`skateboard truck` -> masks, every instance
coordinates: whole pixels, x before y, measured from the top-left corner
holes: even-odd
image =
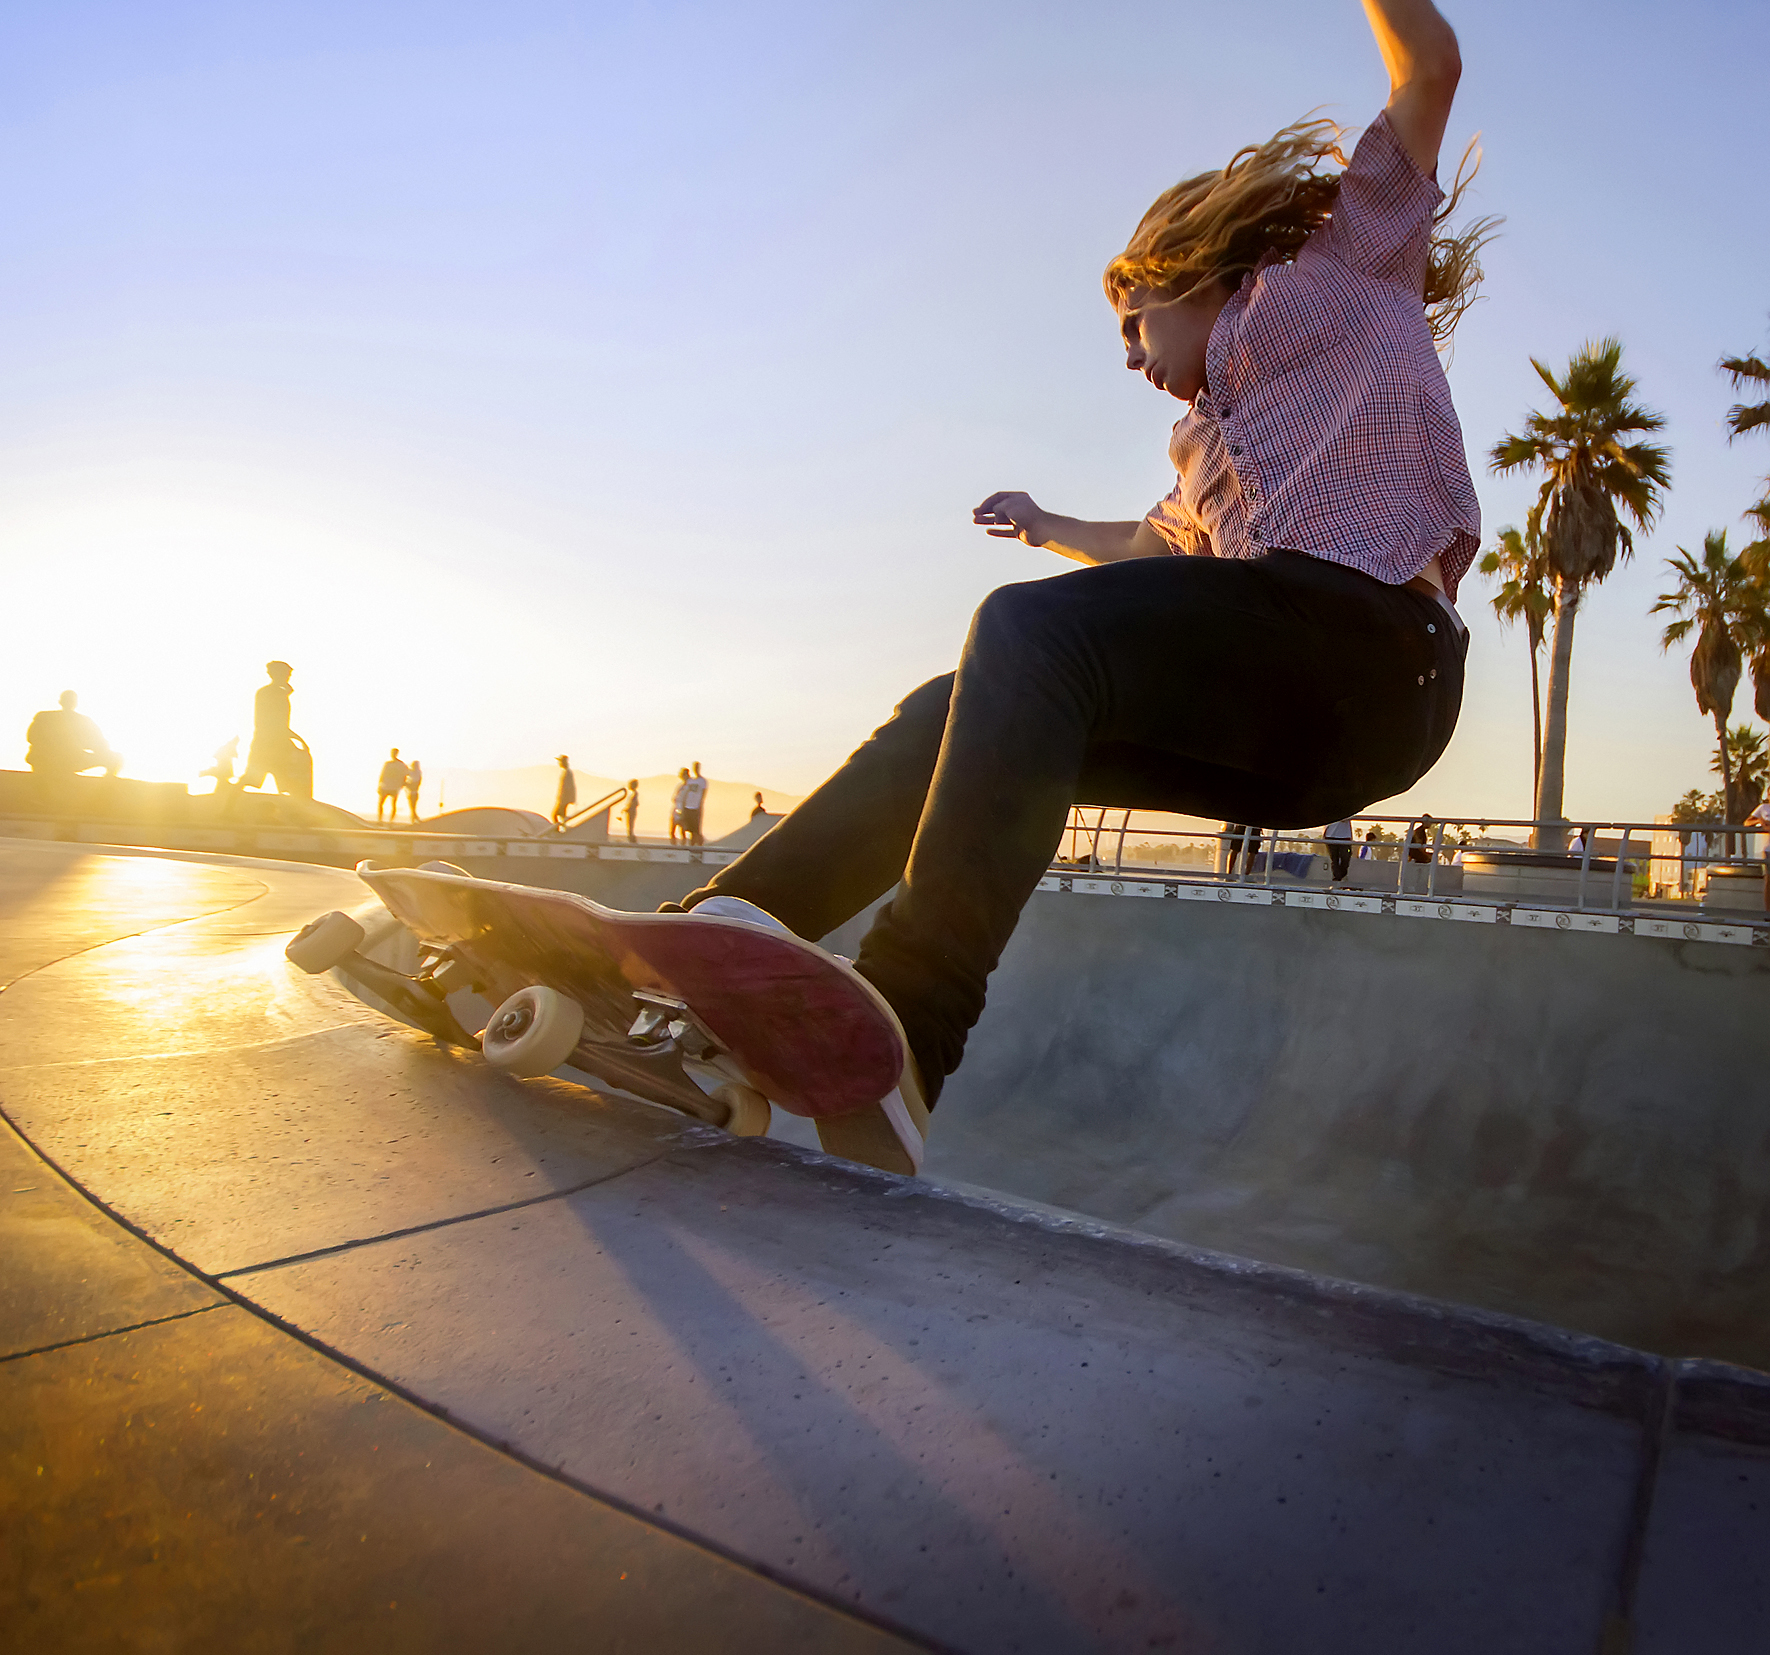
[[[319,917],[301,930],[284,950],[291,963],[312,976],[334,969],[350,977],[439,1041],[472,1048],[479,1043],[461,1026],[446,1003],[447,994],[463,984],[460,963],[438,951],[428,956],[419,976],[411,977],[364,955],[360,950],[367,937],[362,925],[348,915],[334,911]]]
[[[714,1102],[725,1106],[724,1127],[740,1136],[762,1135],[767,1132],[771,1109],[767,1099],[683,1001],[654,990],[635,989],[632,997],[639,1007],[627,1039],[650,1052],[676,1052],[684,1075]]]
[[[635,989],[632,996],[639,1008],[628,1033],[628,1040],[650,1051],[675,1049],[686,1057],[704,1060],[722,1054],[724,1049],[681,1000],[652,990]]]

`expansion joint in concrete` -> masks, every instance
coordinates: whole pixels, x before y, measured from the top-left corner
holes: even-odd
[[[1662,1358],[1652,1358],[1649,1396],[1643,1410],[1641,1458],[1619,1570],[1615,1603],[1603,1633],[1598,1655],[1625,1655],[1631,1646],[1638,1588],[1643,1568],[1648,1530],[1653,1515],[1662,1450],[1674,1419],[1677,1393],[1677,1371],[1674,1363]]]
[[[94,1343],[174,1322],[181,1321],[219,1309],[233,1308],[228,1302],[222,1301],[192,1309],[113,1328],[78,1337],[0,1355],[0,1365]]]
[[[661,1159],[666,1152],[661,1150],[657,1156],[542,1194],[405,1227],[351,1239],[321,1248],[240,1266],[202,1278],[219,1286],[233,1280],[352,1252],[364,1247],[450,1228],[457,1225],[571,1198],[589,1189],[613,1181]]]

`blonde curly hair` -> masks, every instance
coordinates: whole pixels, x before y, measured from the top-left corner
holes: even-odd
[[[1281,260],[1293,260],[1308,237],[1331,217],[1339,192],[1341,173],[1321,170],[1325,162],[1348,164],[1342,145],[1347,131],[1330,118],[1316,117],[1294,123],[1263,143],[1244,147],[1225,168],[1186,179],[1164,192],[1146,212],[1124,251],[1109,262],[1102,281],[1109,300],[1119,309],[1134,290],[1146,289],[1173,300],[1218,277],[1233,286],[1269,252]],[[1481,161],[1477,141],[1472,139],[1461,158],[1452,187],[1434,215],[1423,298],[1433,339],[1442,348],[1474,299],[1483,275],[1478,256],[1502,220],[1484,216],[1456,234],[1436,230],[1455,212]]]

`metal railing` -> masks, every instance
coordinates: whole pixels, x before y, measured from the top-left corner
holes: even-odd
[[[1228,885],[1321,884],[1435,898],[1463,894],[1535,906],[1613,913],[1653,905],[1687,909],[1708,897],[1705,885],[1717,873],[1759,877],[1764,863],[1751,853],[1754,839],[1770,832],[1763,824],[1567,821],[1419,815],[1361,815],[1351,819],[1352,839],[1329,842],[1322,830],[1274,832],[1254,825],[1216,828],[1131,825],[1131,817],[1156,813],[1079,806],[1071,812],[1052,872],[1063,875],[1081,872],[1115,879],[1160,877],[1221,882]],[[1337,844],[1349,864],[1344,876],[1332,878],[1332,852]],[[1539,840],[1564,837],[1570,848],[1560,852],[1539,848]],[[1476,887],[1465,886],[1465,872],[1475,876]],[[1393,879],[1376,869],[1395,868]]]

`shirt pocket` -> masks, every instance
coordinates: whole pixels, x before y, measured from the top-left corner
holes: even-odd
[[[1256,385],[1305,368],[1332,351],[1346,334],[1350,320],[1350,306],[1328,281],[1298,272],[1295,266],[1279,266],[1265,272],[1241,324],[1236,342],[1247,383]]]

